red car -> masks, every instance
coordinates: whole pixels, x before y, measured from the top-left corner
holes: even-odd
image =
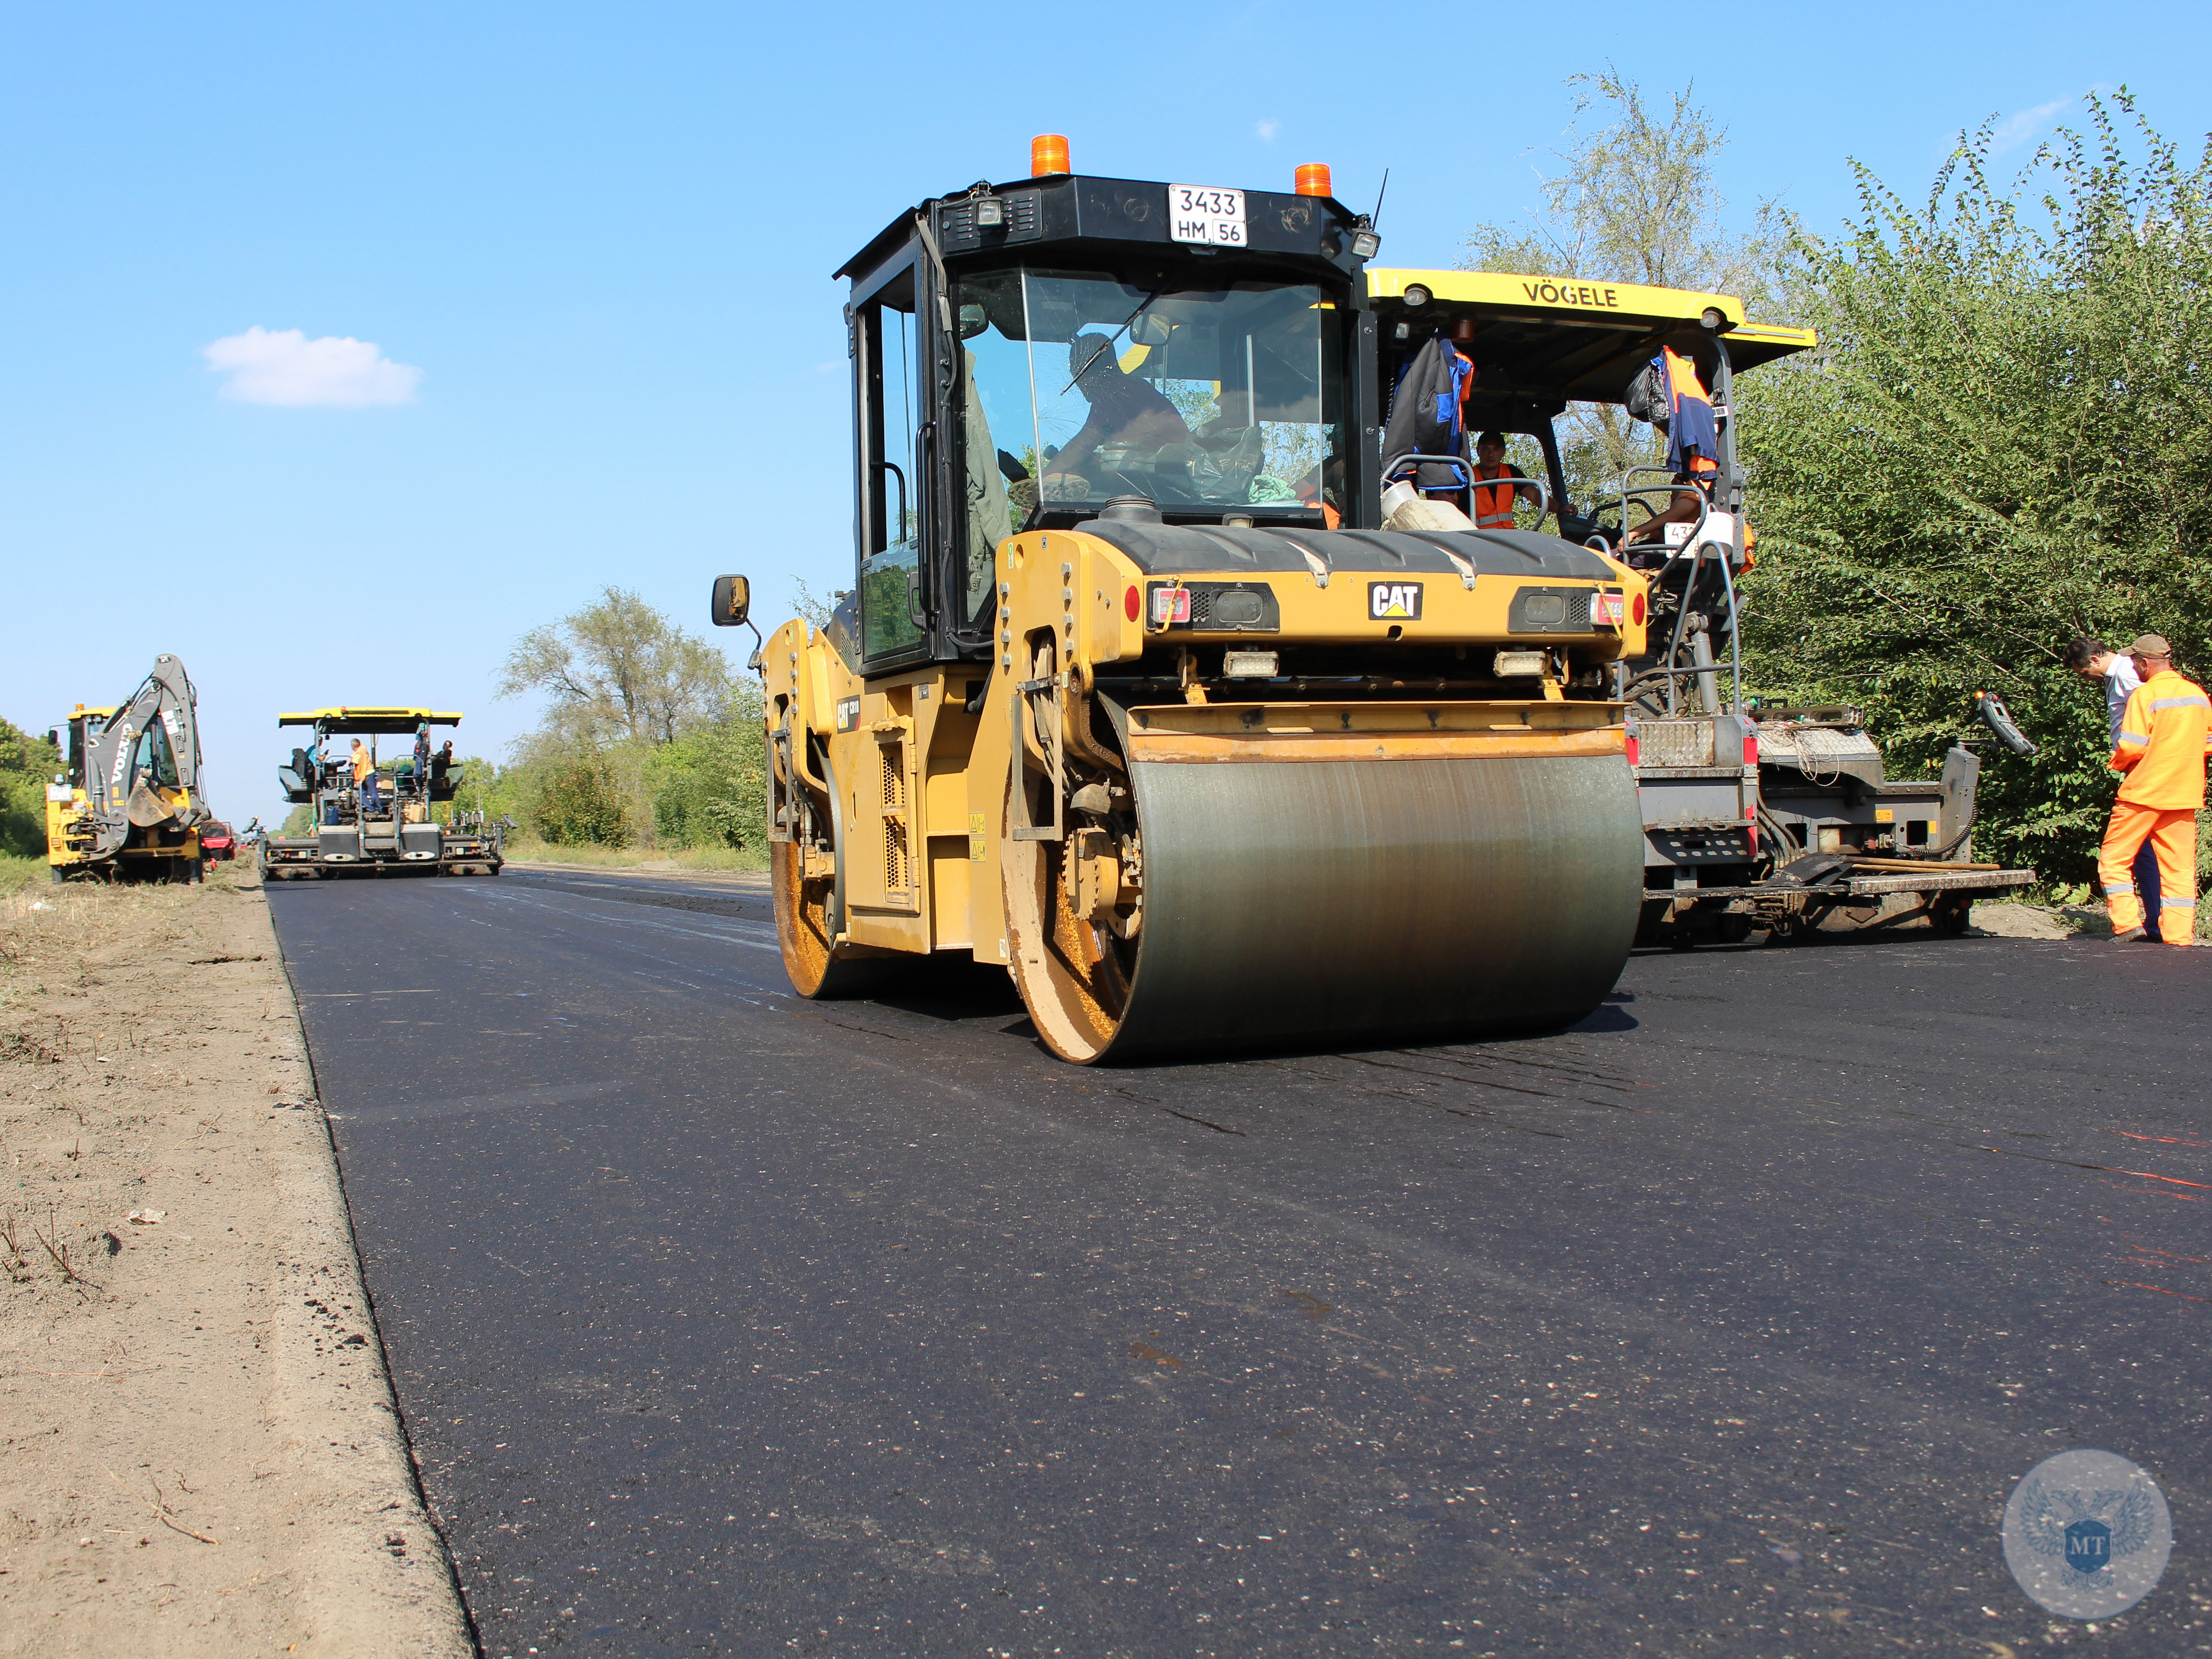
[[[201,827],[199,835],[201,855],[206,861],[227,861],[235,859],[237,848],[232,825],[222,821],[210,821]]]

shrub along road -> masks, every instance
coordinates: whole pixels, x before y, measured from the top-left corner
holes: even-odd
[[[270,903],[299,990],[394,1382],[487,1653],[1328,1653],[1340,1651],[1874,1653],[2041,1641],[2051,1622],[2012,1585],[1996,1534],[2012,1483],[2046,1455],[2085,1444],[2130,1455],[2162,1481],[2180,1541],[2161,1588],[2114,1625],[2152,1652],[2207,1644],[2205,1332],[2212,1312],[2212,1127],[2197,1036],[2212,1005],[2212,952],[1978,938],[1638,957],[1606,1009],[1574,1031],[1536,1041],[1115,1071],[1064,1066],[1039,1050],[1002,975],[976,969],[888,1001],[808,1005],[789,997],[757,884],[509,870],[502,878],[278,886]]]

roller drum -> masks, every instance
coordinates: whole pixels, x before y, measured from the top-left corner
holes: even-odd
[[[1641,818],[1631,768],[1618,756],[1468,757],[1198,763],[1138,762],[1129,769],[1144,848],[1143,925],[1119,1010],[1082,999],[1090,1029],[1047,1006],[1038,1025],[1054,1050],[1075,1060],[1183,1055],[1273,1046],[1387,1045],[1563,1026],[1592,1012],[1617,981],[1633,939],[1641,899]],[[1016,974],[1035,1012],[1044,988],[1035,954]]]

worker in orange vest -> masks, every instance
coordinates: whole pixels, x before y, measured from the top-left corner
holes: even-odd
[[[1508,480],[1526,478],[1526,473],[1504,461],[1505,438],[1495,430],[1480,433],[1476,443],[1476,463],[1473,471],[1478,481],[1473,491],[1474,523],[1481,530],[1513,530],[1515,500],[1516,494],[1540,505],[1541,495],[1534,487],[1518,487],[1504,483],[1485,486],[1480,480]]]
[[[366,817],[380,811],[380,781],[371,751],[356,737],[353,741],[350,760],[352,779],[359,793],[362,814]]]
[[[2162,636],[2146,633],[2133,641],[2128,651],[2142,683],[2129,697],[2109,765],[2125,775],[2100,851],[2100,872],[2116,939],[2144,939],[2142,902],[2133,884],[2130,866],[2147,838],[2156,853],[2161,903],[2160,927],[2163,942],[2181,946],[2194,944],[2196,897],[2196,816],[2205,802],[2207,749],[2212,749],[2212,705],[2203,689],[2173,671],[2170,643]]]

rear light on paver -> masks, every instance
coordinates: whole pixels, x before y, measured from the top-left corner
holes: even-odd
[[[1747,768],[1755,768],[1759,763],[1759,740],[1755,733],[1747,733],[1743,740],[1743,763]]]
[[[1638,763],[1639,755],[1638,738],[1633,727],[1626,729],[1625,736],[1625,751],[1629,763],[1633,767]]]

